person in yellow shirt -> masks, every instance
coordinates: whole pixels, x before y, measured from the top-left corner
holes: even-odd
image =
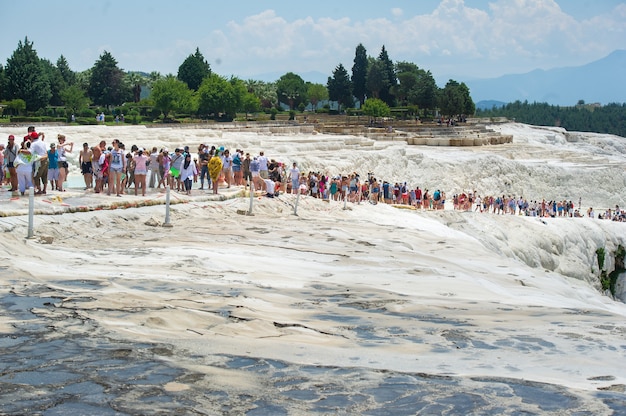
[[[216,194],[218,193],[218,182],[220,174],[221,173],[223,164],[219,154],[219,150],[216,148],[215,152],[209,161],[208,166],[209,175],[211,179],[213,188],[213,193]]]

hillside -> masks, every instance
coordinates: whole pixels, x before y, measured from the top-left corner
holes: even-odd
[[[539,69],[523,74],[513,74],[491,79],[465,80],[470,90],[474,103],[486,100],[494,100],[506,102],[513,102],[517,100],[533,102],[545,102],[555,105],[569,106],[574,105],[581,99],[588,103],[597,103],[606,104],[616,102],[620,103],[626,101],[626,85],[620,81],[626,65],[626,50],[616,50],[604,58],[579,67],[567,67],[544,70]]]

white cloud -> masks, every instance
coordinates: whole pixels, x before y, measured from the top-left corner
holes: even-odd
[[[393,8],[392,7],[391,12],[394,17],[399,17],[403,16],[404,12],[403,9],[399,8]]]
[[[239,21],[231,21],[221,31],[210,34],[204,45],[207,51],[221,58],[223,69],[236,73],[252,74],[272,71],[280,67],[284,71],[318,71],[329,73],[339,63],[350,69],[356,46],[361,42],[367,49],[369,55],[376,56],[384,44],[392,60],[410,61],[433,72],[436,76],[443,71],[471,76],[495,76],[503,73],[524,72],[539,67],[551,67],[585,63],[603,56],[615,49],[622,48],[626,23],[626,5],[617,6],[613,14],[593,17],[583,21],[577,20],[563,12],[554,0],[496,0],[485,10],[470,7],[462,0],[442,0],[438,8],[429,14],[411,15],[399,8],[392,9],[393,21],[383,18],[355,21],[348,18],[304,18],[288,21],[275,10],[267,10]]]

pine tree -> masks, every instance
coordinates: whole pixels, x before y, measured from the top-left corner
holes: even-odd
[[[338,102],[338,108],[341,112],[341,106],[348,107],[352,107],[354,103],[352,92],[352,84],[346,70],[342,64],[339,64],[333,72],[333,76],[328,78],[327,86],[330,100]]]
[[[385,88],[380,91],[380,98],[391,107],[395,104],[395,96],[391,93],[392,89],[396,86],[398,82],[393,62],[390,59],[388,55],[384,45],[383,45],[380,53],[378,59],[382,64],[384,68],[389,85],[387,88]]]
[[[52,95],[46,71],[33,46],[33,43],[28,41],[27,36],[23,43],[19,40],[17,49],[13,53],[7,61],[5,72],[7,87],[7,98],[12,99],[23,99],[26,103],[27,110],[34,111],[44,107],[48,105]]]
[[[131,91],[124,81],[124,72],[117,66],[117,62],[109,52],[105,51],[96,62],[91,71],[91,75],[89,80],[88,95],[95,104],[107,106],[114,105],[119,105],[131,98]]]
[[[365,47],[361,44],[359,44],[356,49],[355,53],[354,64],[352,68],[352,77],[353,95],[359,100],[361,107],[364,103],[366,98],[367,92],[366,80],[368,68],[368,59]]]
[[[190,89],[197,91],[202,83],[203,79],[210,75],[211,71],[210,66],[197,47],[194,54],[188,56],[179,68],[177,78],[187,84]]]
[[[76,73],[70,69],[69,65],[65,57],[61,55],[56,62],[56,66],[65,82],[67,86],[75,85],[76,81]]]

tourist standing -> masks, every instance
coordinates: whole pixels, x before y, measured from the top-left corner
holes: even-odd
[[[113,148],[110,153],[108,186],[107,195],[111,195],[111,192],[115,192],[117,196],[121,196],[122,191],[121,186],[122,174],[125,170],[126,162],[123,152],[119,146],[119,140],[115,139],[113,142]]]
[[[18,180],[15,163],[19,150],[19,146],[15,143],[15,139],[14,135],[9,135],[7,145],[3,153],[5,158],[4,160],[4,164],[7,168],[8,173],[11,186],[10,191],[14,192],[18,190]]]
[[[213,188],[213,193],[216,194],[218,193],[219,179],[220,174],[222,170],[222,162],[219,155],[219,152],[216,148],[215,152],[209,161],[208,166],[209,175],[212,182]]]
[[[158,159],[160,155],[158,151],[157,147],[153,147],[149,157],[150,161],[148,166],[150,178],[149,176],[149,187],[154,188],[159,184],[160,180],[160,172]]]
[[[58,161],[59,177],[57,183],[57,190],[62,192],[64,189],[64,182],[65,182],[69,172],[69,165],[68,165],[66,153],[71,153],[73,150],[73,142],[66,143],[66,137],[60,133],[57,137],[58,141],[57,149],[58,157]]]
[[[260,151],[260,153],[258,157],[257,156],[257,160],[259,164],[259,173],[261,178],[263,179],[267,179],[269,178],[268,169],[268,160],[266,156],[264,155],[264,151]]]
[[[135,195],[139,194],[138,193],[138,188],[141,188],[142,192],[142,196],[146,196],[146,185],[147,165],[149,158],[144,153],[144,148],[138,148],[137,155],[133,157],[134,167],[134,176],[135,186],[134,184]]]
[[[59,177],[58,152],[55,143],[51,143],[50,148],[47,152],[48,160],[48,172],[47,176],[53,191],[59,189]]]
[[[79,163],[81,168],[81,172],[83,176],[85,184],[85,190],[89,189],[93,187],[92,163],[93,153],[89,147],[88,143],[83,143],[83,149],[79,153]]]
[[[16,157],[14,162],[16,173],[16,177],[18,181],[18,186],[19,192],[24,196],[26,189],[33,187],[33,165],[32,161],[37,157],[30,152],[31,142],[29,141],[24,141]]]
[[[197,177],[198,173],[196,165],[191,159],[191,154],[187,153],[181,169],[181,180],[183,183],[185,191],[187,195],[191,195],[193,180]]]
[[[35,157],[35,168],[33,180],[36,190],[35,195],[46,194],[48,177],[48,167],[47,148],[44,142],[45,134],[33,131],[30,133],[31,141],[30,151]]]

